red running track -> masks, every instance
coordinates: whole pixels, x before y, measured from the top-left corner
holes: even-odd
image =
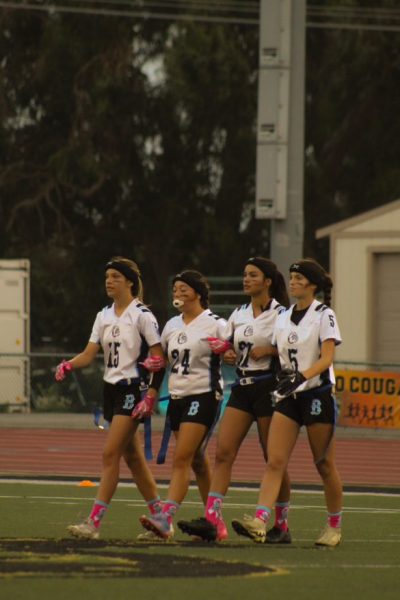
[[[0,429],[0,476],[60,476],[82,478],[97,478],[101,471],[101,456],[106,434],[100,431],[20,428],[16,429]],[[336,439],[336,453],[338,469],[346,486],[400,487],[400,439],[344,439]],[[232,481],[237,482],[250,483],[259,482],[264,469],[264,463],[257,437],[250,434],[243,443],[233,469]],[[306,437],[300,436],[289,466],[290,476],[294,484],[321,484],[312,460]],[[154,461],[149,464],[157,480],[169,480],[174,442],[171,441],[166,464],[157,466]],[[156,453],[159,447],[161,434],[153,431],[153,452]],[[126,466],[121,461],[121,478],[129,480],[130,474]],[[215,439],[211,439],[209,446],[209,454],[213,460],[215,449]]]

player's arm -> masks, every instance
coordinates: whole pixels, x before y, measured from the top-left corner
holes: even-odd
[[[256,361],[267,356],[278,356],[278,353],[277,348],[269,344],[270,345],[262,346],[257,346],[253,348],[250,352],[250,357],[254,360]]]
[[[62,381],[70,371],[88,366],[95,358],[100,348],[99,344],[93,342],[89,342],[86,347],[82,352],[71,359],[67,361],[63,360],[56,368],[55,379],[58,381]]]

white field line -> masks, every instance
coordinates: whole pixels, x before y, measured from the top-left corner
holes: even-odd
[[[67,481],[62,480],[58,481],[48,480],[35,480],[20,478],[22,479],[10,479],[5,477],[0,479],[0,484],[21,484],[44,485],[56,485],[77,486],[81,483],[82,479]],[[373,492],[368,491],[344,492],[344,496],[360,496],[383,497],[393,497],[398,498],[400,495],[400,487],[399,489],[399,493]],[[231,493],[252,492],[256,494],[258,493],[258,488],[237,486],[232,485],[229,490],[229,494]],[[310,495],[323,496],[324,492],[321,490],[296,489],[291,492],[294,495],[298,494],[303,495]],[[133,483],[120,482],[118,485],[119,488],[131,488],[136,489],[136,485]],[[169,484],[158,484],[157,487],[161,489],[168,489]],[[197,485],[191,485],[189,489],[193,490],[197,489]],[[97,487],[98,484],[94,481],[95,485],[92,487]]]
[[[93,502],[93,498],[54,496],[45,496],[35,495],[29,496],[25,495],[0,495],[1,499],[24,499],[29,502],[36,501],[46,502],[52,504],[73,504],[84,501]],[[400,514],[400,508],[354,507],[345,507],[343,512],[348,513],[379,514]],[[309,510],[325,512],[327,508],[323,505],[313,505],[297,504],[291,506],[291,510]],[[237,508],[250,510],[254,508],[254,503],[235,503],[225,499],[224,508]],[[145,503],[140,499],[126,499],[114,498],[112,503],[122,503],[134,507],[139,506],[143,507]],[[187,500],[184,505],[199,507],[199,510],[203,508],[203,502]]]

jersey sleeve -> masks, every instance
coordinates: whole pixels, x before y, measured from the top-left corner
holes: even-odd
[[[280,310],[275,322],[272,335],[271,341],[271,345],[275,347],[277,347],[278,343],[277,340],[278,334],[278,330],[284,327],[285,320],[287,317],[287,313],[286,315],[288,309],[283,309],[285,310]]]
[[[97,315],[93,325],[92,331],[90,336],[89,341],[90,342],[101,345],[101,313],[100,311]]]
[[[216,337],[220,338],[221,339],[229,339],[230,337],[231,336],[226,336],[227,328],[228,324],[226,320],[220,317],[217,321],[217,333]]]
[[[235,322],[236,308],[235,310],[230,316],[227,322],[223,319],[220,320],[224,322],[222,323],[224,324],[220,334],[218,337],[220,337],[225,340],[231,341],[232,343],[235,327]]]
[[[163,329],[161,336],[161,343],[163,350],[166,354],[167,351],[168,345],[168,340],[169,336],[170,328],[169,322],[167,322]]]
[[[156,318],[150,311],[146,311],[141,313],[139,321],[139,326],[140,332],[144,337],[149,347],[153,346],[161,342],[159,331],[158,323]]]
[[[321,318],[320,333],[320,339],[321,343],[329,339],[334,339],[335,345],[339,345],[342,341],[342,340],[336,316],[333,310],[328,308],[323,311]]]

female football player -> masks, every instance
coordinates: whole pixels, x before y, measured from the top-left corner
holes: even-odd
[[[103,452],[103,466],[100,484],[94,504],[88,518],[82,523],[69,526],[68,531],[75,537],[93,539],[98,539],[101,520],[108,508],[118,483],[120,459],[124,458],[151,512],[161,509],[155,481],[146,463],[140,443],[135,434],[141,418],[151,415],[163,374],[164,359],[156,318],[142,302],[142,283],[139,269],[134,262],[122,257],[115,257],[105,265],[105,285],[107,296],[113,300],[112,305],[105,308],[97,314],[89,341],[84,351],[68,361],[64,361],[56,368],[56,381],[62,381],[70,371],[85,367],[93,361],[101,347],[104,353],[104,418],[111,423]],[[151,373],[147,392],[142,399],[139,387],[140,382],[138,363],[142,358],[145,368]]]
[[[277,316],[290,304],[283,276],[272,261],[261,257],[248,259],[245,265],[243,279],[243,289],[250,302],[236,309],[229,319],[224,335],[224,340],[211,340],[210,345],[214,352],[225,352],[224,359],[227,363],[236,365],[238,378],[232,387],[232,391],[222,418],[218,433],[215,466],[205,512],[205,518],[178,522],[178,526],[185,532],[203,539],[220,541],[226,539],[228,535],[226,526],[222,516],[222,504],[229,485],[234,461],[241,445],[253,422],[257,423],[259,438],[266,460],[267,458],[267,439],[273,411],[272,393],[277,383],[272,369],[273,357],[277,355],[276,349],[271,346],[272,335]],[[291,543],[291,538],[288,526],[288,514],[290,495],[290,484],[288,476],[285,471],[276,507],[276,517],[274,526],[268,532],[267,539],[268,543]]]
[[[302,425],[306,427],[310,446],[315,464],[323,483],[328,513],[327,524],[315,544],[323,546],[335,546],[341,542],[342,485],[335,463],[333,442],[336,410],[332,389],[335,382],[332,364],[336,345],[342,342],[335,314],[330,307],[332,280],[320,265],[312,259],[305,259],[292,264],[290,270],[289,291],[296,303],[279,316],[274,333],[273,342],[277,347],[282,370],[278,376],[278,383],[276,391],[276,406],[270,428],[268,444],[268,462],[262,482],[254,519],[235,520],[231,523],[237,533],[259,542],[264,542],[273,504],[278,495],[285,471]],[[324,303],[319,302],[315,296],[323,292]]]
[[[161,341],[170,365],[169,388],[170,400],[167,413],[176,441],[171,478],[167,498],[160,513],[141,517],[140,521],[143,527],[165,541],[173,536],[173,519],[188,491],[191,466],[198,465],[194,469],[201,494],[205,502],[208,493],[211,477],[209,463],[202,451],[202,445],[213,426],[218,415],[222,397],[222,382],[219,357],[210,350],[207,338],[220,336],[226,325],[225,321],[209,311],[209,286],[202,274],[194,270],[184,270],[173,278],[173,304],[182,313],[167,322],[163,331]]]

